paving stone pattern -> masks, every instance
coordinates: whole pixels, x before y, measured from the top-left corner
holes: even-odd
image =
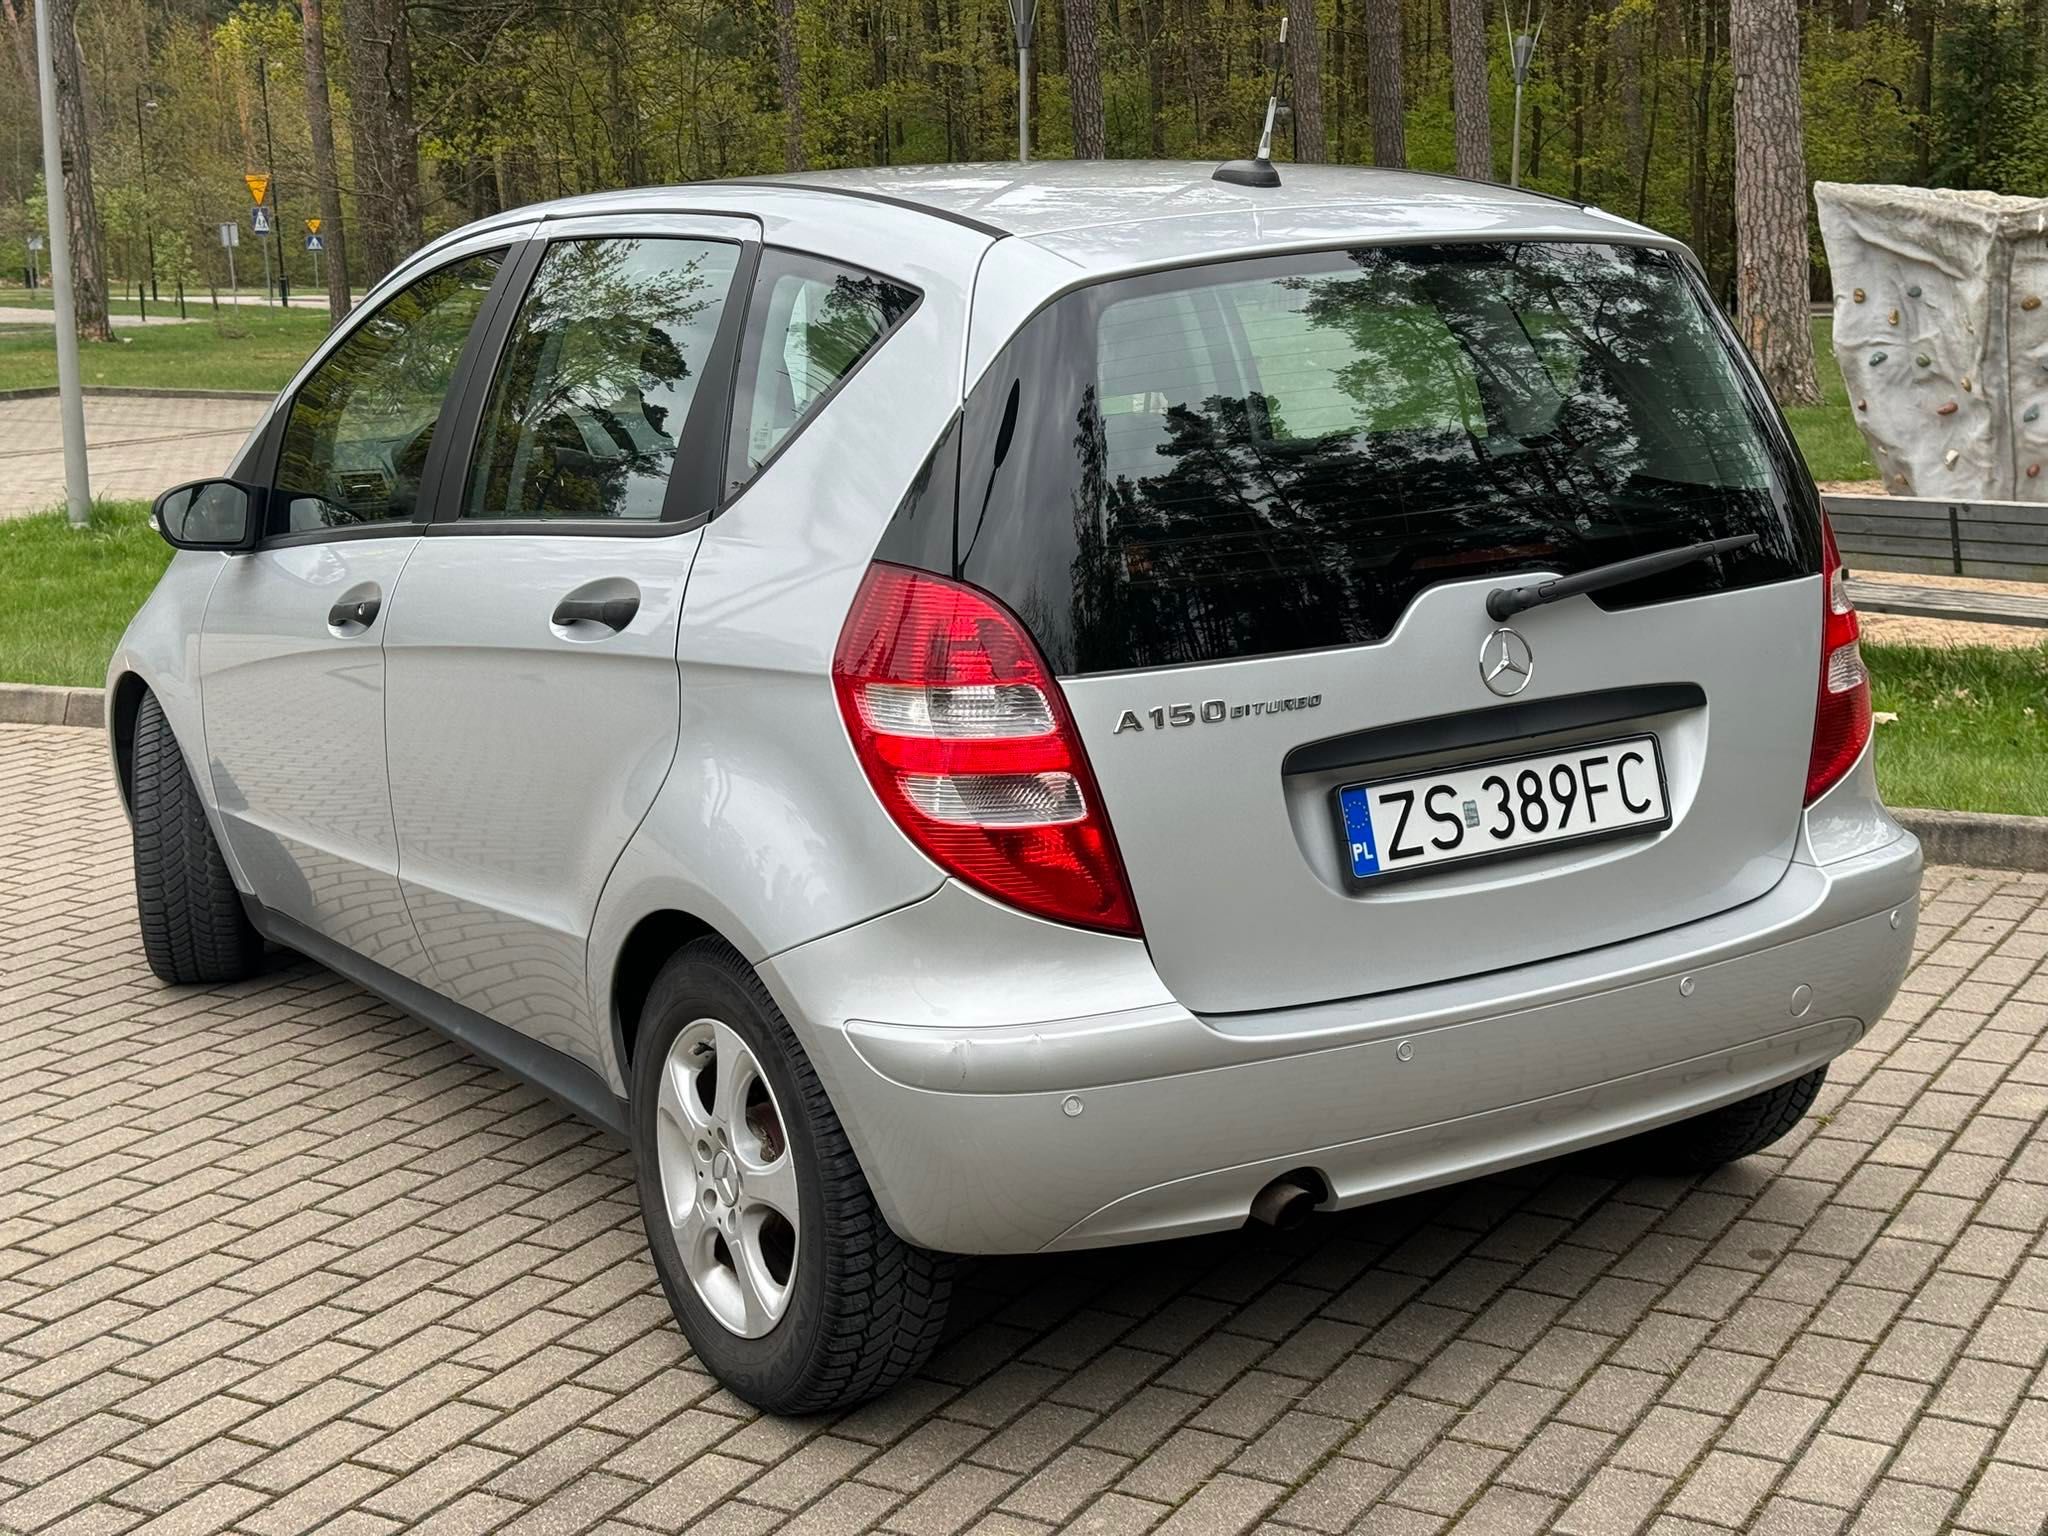
[[[2048,1515],[2048,1046],[2048,877],[1930,869],[1919,960],[1895,1009],[1836,1067],[1815,1111],[1781,1147],[1699,1181],[1634,1175],[1624,1155],[1584,1155],[1270,1234],[971,1267],[953,1339],[920,1379],[858,1412],[797,1423],[759,1417],[698,1369],[670,1321],[643,1249],[625,1149],[327,972],[286,958],[257,982],[212,990],[166,990],[145,972],[134,931],[126,840],[97,732],[0,727],[0,1530],[69,1533],[754,1532],[1392,1532],[2040,1532]]]
[[[221,474],[267,406],[265,401],[174,396],[87,396],[84,402],[89,478],[95,499],[150,499],[179,482]],[[0,401],[0,520],[62,507],[66,497],[59,402],[53,395]]]

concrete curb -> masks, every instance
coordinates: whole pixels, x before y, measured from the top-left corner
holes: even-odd
[[[54,725],[101,729],[104,719],[104,694],[100,689],[0,683],[0,723]]]
[[[1927,862],[2036,872],[2048,871],[2048,817],[1969,813],[1941,810],[1892,808],[1893,817],[1921,840]]]
[[[258,401],[268,402],[276,399],[276,392],[205,389],[179,389],[133,386],[87,386],[82,389],[83,396],[155,399],[212,399]],[[0,390],[0,402],[54,397],[59,391],[52,387]]]

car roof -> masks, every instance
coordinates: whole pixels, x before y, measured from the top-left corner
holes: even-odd
[[[852,198],[871,216],[894,210],[904,239],[917,239],[933,219],[977,232],[988,241],[1021,240],[1095,276],[1199,258],[1331,243],[1488,238],[1580,238],[1670,244],[1656,232],[1598,209],[1532,191],[1438,174],[1363,167],[1281,163],[1279,188],[1254,188],[1213,180],[1211,162],[1066,161],[919,165],[830,170],[585,194],[510,212],[497,219],[555,219],[629,211],[772,214],[782,239],[795,237],[810,249],[829,251],[832,228],[844,225]]]
[[[969,221],[1002,235],[1036,239],[1123,224],[1341,205],[1355,212],[1367,237],[1376,214],[1397,209],[1465,207],[1521,208],[1542,219],[1579,206],[1548,195],[1445,175],[1364,167],[1281,163],[1279,188],[1256,188],[1214,180],[1212,162],[1059,160],[856,168],[799,173],[707,185],[773,186],[885,198],[937,216]]]

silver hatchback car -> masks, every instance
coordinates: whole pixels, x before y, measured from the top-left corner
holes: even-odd
[[[347,975],[630,1141],[659,1277],[699,1358],[739,1395],[774,1410],[816,1410],[876,1394],[918,1367],[941,1333],[955,1255],[1085,1248],[1299,1219],[1638,1134],[1642,1157],[1705,1167],[1767,1146],[1811,1104],[1826,1065],[1880,1018],[1908,963],[1921,853],[1877,799],[1858,623],[1808,471],[1683,247],[1580,205],[1447,178],[1303,165],[1274,188],[1221,184],[1204,167],[1146,163],[903,168],[604,194],[499,215],[434,242],[388,278],[302,369],[221,479],[166,493],[156,517],[179,553],[112,660],[108,707],[150,965],[173,983],[244,977],[272,941]]]

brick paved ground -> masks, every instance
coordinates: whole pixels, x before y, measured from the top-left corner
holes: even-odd
[[[95,498],[150,499],[173,484],[222,472],[267,405],[264,401],[186,397],[87,396],[84,403],[90,479]],[[53,395],[0,401],[0,520],[63,505],[65,490],[58,400]]]
[[[1631,1176],[1614,1156],[1577,1158],[1268,1235],[977,1267],[953,1342],[918,1381],[853,1415],[801,1423],[760,1419],[695,1368],[654,1288],[620,1147],[327,973],[295,962],[233,989],[172,991],[147,976],[134,937],[125,840],[95,733],[7,727],[0,745],[0,1529],[30,1532],[544,1531],[839,1532],[1234,1531],[1677,1531],[2040,1532],[2048,1506],[2048,1045],[2048,880],[1944,868],[1928,874],[1921,960],[1893,1014],[1838,1065],[1816,1112],[1780,1148],[1699,1182]]]

